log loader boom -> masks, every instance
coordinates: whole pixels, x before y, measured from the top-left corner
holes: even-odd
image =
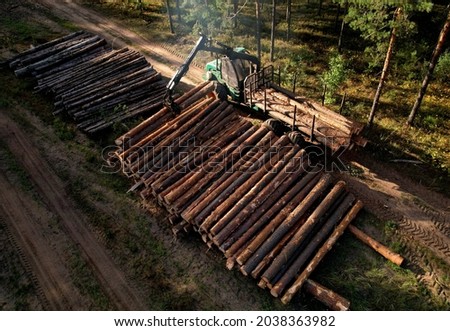
[[[260,62],[256,57],[246,53],[245,48],[238,48],[234,49],[219,42],[214,42],[218,47],[212,45],[213,41],[204,35],[201,35],[195,46],[191,51],[186,60],[179,68],[167,85],[167,91],[164,100],[164,104],[174,112],[178,113],[178,107],[173,99],[173,92],[175,88],[188,71],[191,64],[199,51],[206,51],[212,53],[223,56],[207,64],[206,68],[208,80],[216,80],[218,83],[218,94],[228,94],[234,99],[238,99],[242,98],[242,91],[245,78],[252,73],[259,70],[260,66]]]

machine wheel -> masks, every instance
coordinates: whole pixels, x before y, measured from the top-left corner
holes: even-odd
[[[213,83],[215,84],[214,92],[217,98],[222,101],[226,101],[228,96],[228,92],[226,87],[223,85],[217,82]]]
[[[301,147],[302,147],[306,144],[305,141],[304,136],[299,132],[290,132],[289,131],[288,136],[292,143],[299,145]]]
[[[283,133],[283,125],[279,120],[273,119],[272,118],[267,120],[263,123],[264,126],[275,133],[275,134],[280,135]]]

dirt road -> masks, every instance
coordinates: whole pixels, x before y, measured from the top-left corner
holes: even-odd
[[[79,248],[85,260],[94,270],[104,291],[119,310],[141,310],[145,308],[140,298],[130,286],[123,273],[108,254],[105,248],[100,245],[81,214],[72,203],[65,189],[64,184],[52,170],[33,145],[19,126],[4,113],[0,111],[0,126],[1,138],[6,144],[17,160],[29,175],[39,194],[51,211],[59,217],[63,227],[69,236]],[[27,204],[7,181],[1,176],[1,195],[5,213],[24,245],[33,264],[42,287],[51,307],[55,309],[81,309],[80,301],[70,286],[66,286],[68,277],[67,272],[61,265],[60,258],[56,257],[54,251],[42,237],[41,225],[35,222],[36,216],[26,214]],[[48,272],[51,277],[46,277]]]
[[[183,63],[183,59],[176,56],[159,45],[134,32],[127,27],[109,18],[106,18],[91,10],[85,7],[78,5],[77,1],[69,0],[58,1],[50,0],[37,0],[37,2],[43,5],[59,17],[64,18],[74,23],[81,28],[102,36],[108,40],[115,48],[126,47],[133,48],[141,52],[146,56],[148,61],[165,77],[170,78],[178,67]],[[187,75],[181,80],[186,84],[193,86],[202,81],[203,71],[192,64]]]
[[[450,301],[450,289],[441,282],[446,276],[435,263],[431,262],[420,247],[426,247],[450,266],[450,201],[442,195],[432,191],[406,177],[394,169],[362,153],[353,153],[345,156],[358,173],[356,176],[350,173],[343,173],[339,177],[347,182],[351,188],[365,204],[365,208],[382,220],[395,224],[410,267],[418,274],[418,278],[422,281],[444,300]]]
[[[51,310],[82,310],[86,305],[70,279],[70,273],[60,257],[44,236],[42,229],[45,225],[47,218],[42,214],[43,212],[30,197],[26,197],[9,182],[2,172],[0,176],[0,197],[2,204],[0,207],[3,217],[2,218],[6,223],[19,247],[21,247],[22,259],[31,264],[29,265],[37,280],[35,286],[38,287],[38,294],[45,308]]]

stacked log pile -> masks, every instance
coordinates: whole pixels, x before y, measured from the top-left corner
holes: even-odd
[[[148,63],[144,57],[136,51],[127,49],[112,50],[103,38],[84,31],[80,31],[36,47],[20,54],[9,61],[9,65],[18,77],[29,75],[37,79],[36,91],[53,94],[55,101],[55,114],[65,113],[71,116],[82,130],[89,133],[93,133],[106,128],[119,121],[161,108],[165,91],[165,85],[160,76]]]
[[[164,108],[116,141],[119,146],[115,156],[120,162],[124,172],[136,180],[132,190],[139,190],[144,202],[155,197],[171,214],[170,220],[175,233],[190,229],[196,230],[210,247],[214,246],[224,253],[229,268],[238,267],[242,273],[256,279],[261,287],[269,289],[271,294],[287,304],[302,286],[311,293],[326,299],[333,308],[348,309],[348,302],[309,279],[310,274],[363,206],[347,189],[344,182],[333,183],[330,175],[322,172],[320,164],[315,165],[304,148],[292,143],[287,135],[279,137],[264,126],[257,127],[238,115],[232,105],[215,99],[210,93],[213,89],[212,84],[204,83],[175,101],[181,106],[181,113],[175,118],[168,109]]]
[[[365,146],[367,142],[361,135],[364,126],[360,123],[350,120],[343,116],[312,100],[295,96],[290,92],[277,86],[267,87],[262,86],[252,91],[250,99],[254,105],[263,110],[271,117],[278,119],[289,125],[295,125],[295,128],[326,146],[335,151],[341,148],[351,149],[354,145]]]

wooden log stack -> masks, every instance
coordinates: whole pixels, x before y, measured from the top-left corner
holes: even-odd
[[[36,92],[51,93],[55,99],[55,114],[65,113],[72,117],[80,129],[89,133],[94,133],[104,129],[116,123],[143,113],[148,113],[161,108],[165,91],[165,84],[159,73],[155,71],[142,55],[135,51],[126,48],[113,51],[103,38],[84,31],[80,31],[31,49],[20,54],[8,61],[10,66],[18,77],[31,76],[37,79]]]
[[[367,140],[361,136],[364,126],[360,123],[351,120],[310,99],[304,98],[294,95],[290,92],[278,86],[270,85],[269,87],[261,86],[258,89],[252,90],[251,96],[252,104],[265,111],[269,116],[280,120],[290,126],[294,125],[296,129],[334,151],[341,149],[350,149],[355,145],[364,146],[367,144]]]
[[[346,190],[346,184],[342,182],[334,183],[330,175],[322,172],[320,164],[313,165],[306,150],[291,142],[287,135],[279,137],[264,126],[256,126],[238,115],[231,104],[217,100],[211,93],[214,86],[210,83],[204,83],[175,101],[181,106],[181,112],[176,117],[165,107],[117,140],[118,148],[113,158],[119,161],[125,174],[136,180],[132,190],[139,192],[145,202],[154,198],[169,211],[174,234],[192,229],[198,232],[209,247],[217,247],[226,256],[228,268],[237,267],[244,274],[255,278],[260,286],[269,290],[272,295],[283,298],[283,302],[288,303],[296,292],[305,284],[305,289],[334,309],[348,309],[349,303],[338,295],[311,280],[297,280],[323,257],[324,251],[343,233],[335,231],[345,229],[361,208],[362,203]]]

